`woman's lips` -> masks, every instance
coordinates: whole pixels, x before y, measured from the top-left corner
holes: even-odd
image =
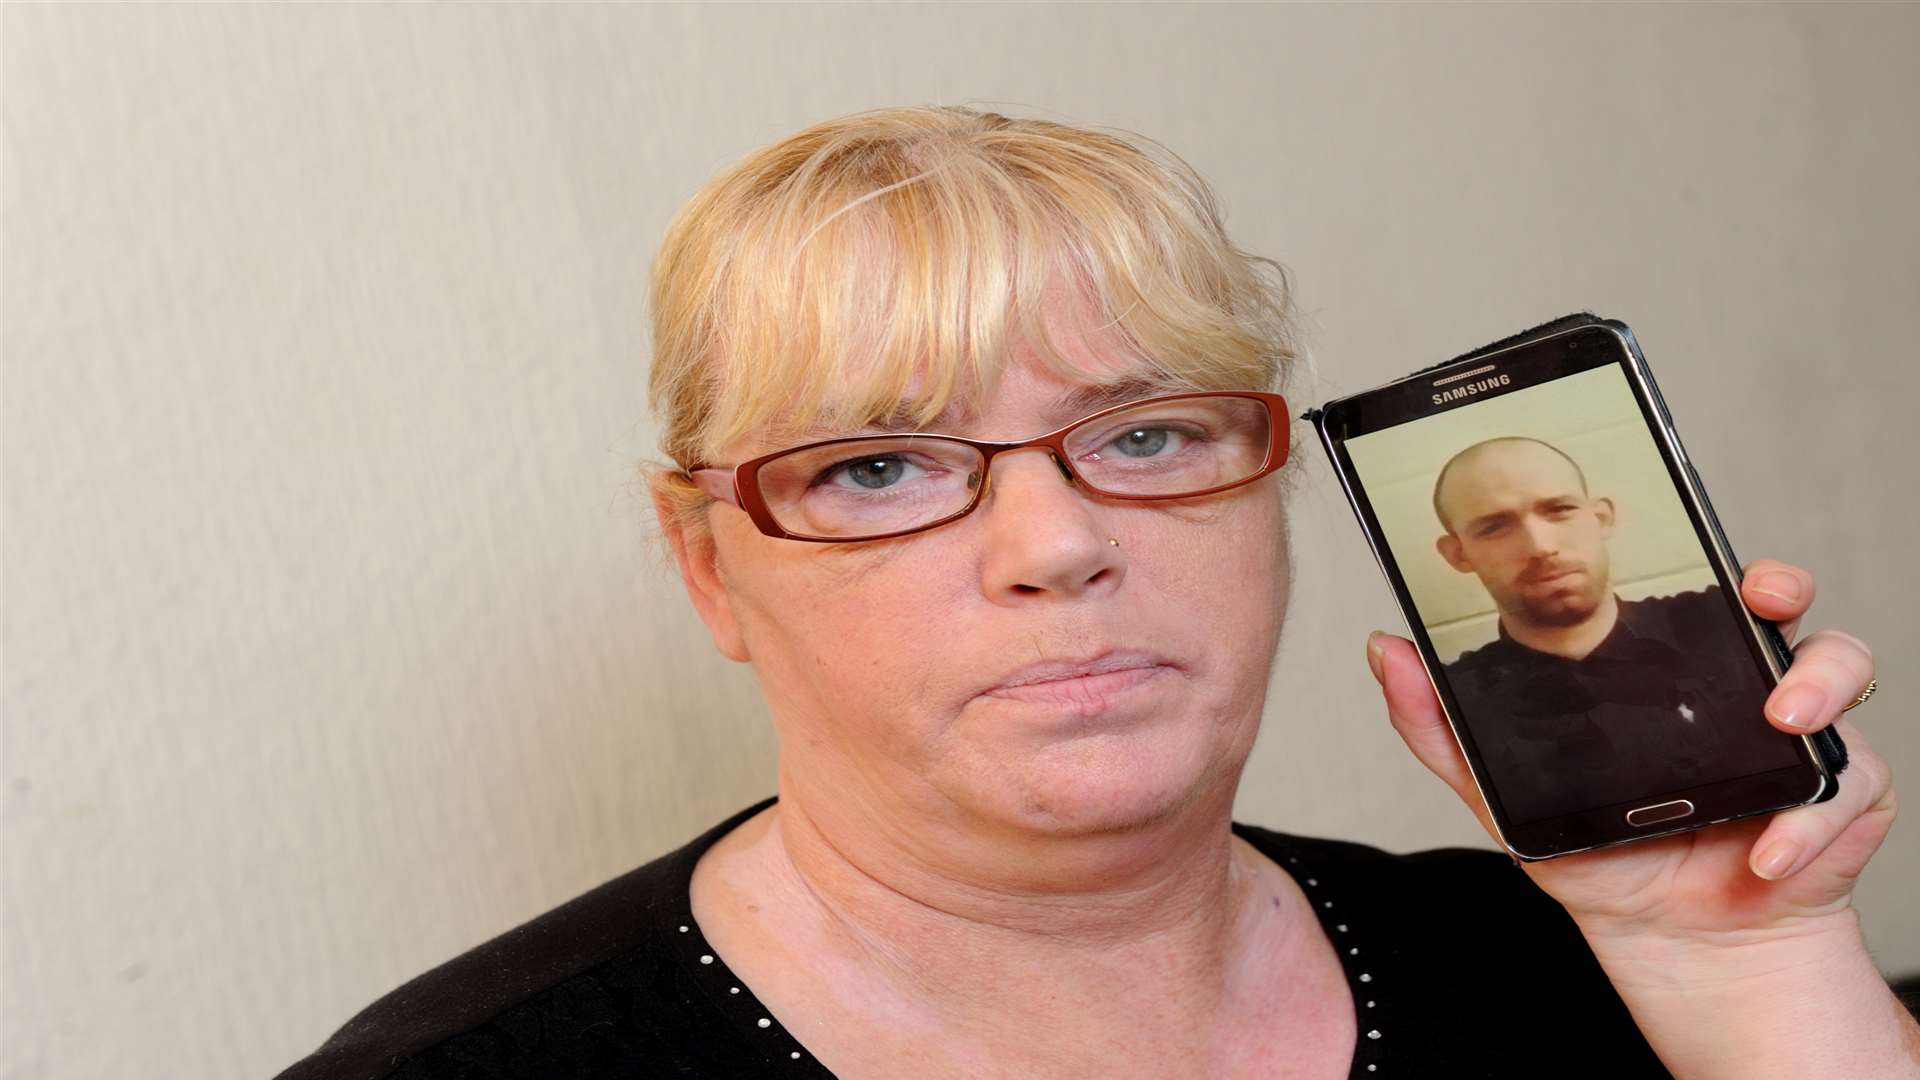
[[[1110,700],[1147,685],[1173,669],[1164,664],[1143,664],[1086,674],[1023,682],[1013,685],[1001,685],[987,691],[983,696],[1036,704],[1071,706],[1084,709],[1097,708]]]

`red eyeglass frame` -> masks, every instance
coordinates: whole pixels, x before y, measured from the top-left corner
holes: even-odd
[[[700,465],[684,468],[684,475],[710,497],[744,510],[761,533],[774,538],[821,543],[857,543],[909,535],[952,522],[975,510],[991,484],[991,464],[994,456],[1014,450],[1038,447],[1049,449],[1051,458],[1070,483],[1106,498],[1129,501],[1163,501],[1193,498],[1228,490],[1256,481],[1281,467],[1287,461],[1289,442],[1288,406],[1282,394],[1258,391],[1196,391],[1143,398],[1102,409],[1040,436],[1013,442],[980,441],[943,433],[911,432],[848,436],[782,449],[729,467]],[[909,529],[858,537],[825,537],[791,532],[778,525],[758,487],[758,474],[766,464],[788,455],[825,446],[884,439],[933,439],[969,446],[982,455],[981,482],[968,503],[954,513]],[[1269,445],[1265,463],[1251,475],[1227,484],[1175,496],[1125,494],[1106,491],[1086,481],[1071,466],[1064,443],[1065,434],[1102,417],[1157,402],[1211,397],[1237,397],[1258,400],[1266,409],[1269,421]]]

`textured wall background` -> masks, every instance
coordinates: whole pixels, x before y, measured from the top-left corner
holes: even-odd
[[[1296,272],[1317,366],[1295,386],[1302,402],[1369,385],[1556,314],[1588,305],[1635,325],[1741,552],[1793,558],[1819,571],[1823,596],[1811,623],[1845,626],[1878,646],[1886,692],[1861,717],[1912,788],[1920,746],[1907,706],[1916,676],[1911,310],[1920,287],[1917,7],[38,5],[0,6],[4,473],[4,836],[0,1072],[5,1078],[269,1075],[401,980],[660,852],[770,789],[775,751],[750,674],[717,658],[652,550],[633,472],[654,438],[644,410],[644,272],[670,211],[722,163],[811,121],[883,103],[966,102],[1139,130],[1167,141],[1219,185],[1238,239]],[[1361,659],[1364,634],[1397,618],[1339,494],[1311,453],[1296,510],[1299,587],[1264,732],[1239,800],[1243,819],[1398,848],[1487,841],[1394,739]],[[1920,969],[1920,856],[1907,823],[1860,888],[1869,940],[1888,970]]]

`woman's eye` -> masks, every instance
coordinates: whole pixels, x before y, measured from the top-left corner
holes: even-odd
[[[822,474],[821,481],[843,487],[851,486],[867,490],[878,490],[891,487],[903,480],[925,472],[921,468],[900,455],[884,455],[857,459],[833,466]]]
[[[1184,442],[1184,437],[1168,428],[1150,428],[1144,427],[1126,431],[1114,438],[1109,445],[1124,456],[1139,458],[1153,457],[1169,450],[1178,450]]]

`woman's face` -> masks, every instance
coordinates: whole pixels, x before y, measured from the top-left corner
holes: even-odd
[[[722,651],[755,666],[782,739],[782,789],[878,815],[910,812],[959,825],[1057,833],[1104,831],[1145,824],[1207,799],[1229,802],[1256,730],[1287,597],[1287,553],[1280,495],[1271,477],[1216,496],[1165,504],[1097,501],[1066,483],[1043,449],[996,457],[988,495],[969,517],[922,533],[873,543],[815,544],[765,537],[735,507],[713,506],[710,539],[679,543],[690,590]],[[1057,412],[1056,399],[1089,384],[1052,375],[1020,347],[990,400],[939,429],[988,440],[1015,440],[1050,431],[1079,417]],[[1101,341],[1091,336],[1060,343],[1075,360],[1093,370]]]

